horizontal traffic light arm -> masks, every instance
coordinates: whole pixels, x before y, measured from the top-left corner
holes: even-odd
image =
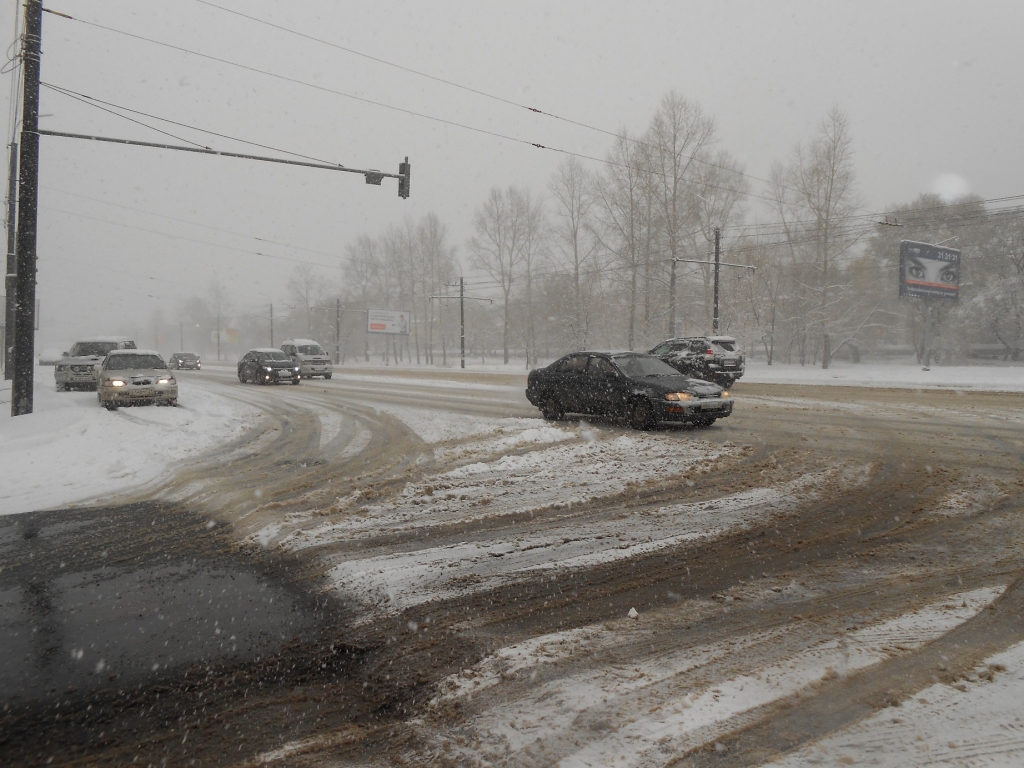
[[[125,145],[153,148],[260,161],[360,174],[366,178],[367,183],[378,185],[383,178],[396,178],[401,182],[405,181],[406,176],[401,173],[395,174],[369,169],[359,169],[339,165],[292,160],[249,154],[220,151],[207,148],[190,147],[99,136],[95,136],[39,129],[35,132],[42,136],[51,136],[104,142]],[[408,166],[407,157],[406,162],[400,165]]]

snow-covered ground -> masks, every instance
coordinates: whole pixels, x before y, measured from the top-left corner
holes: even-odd
[[[13,514],[56,507],[109,495],[155,480],[166,473],[175,462],[200,454],[243,433],[260,419],[259,411],[180,380],[179,408],[138,407],[109,412],[99,406],[95,392],[56,392],[52,368],[41,367],[36,369],[33,414],[0,418],[0,514]],[[10,382],[0,389],[1,407],[9,408]]]
[[[1024,391],[1024,366],[964,365],[934,365],[926,372],[921,366],[902,363],[868,363],[854,364],[835,361],[828,370],[817,366],[774,363],[771,367],[762,362],[748,362],[742,383],[763,383],[908,388],[935,388],[974,391]]]
[[[447,748],[470,764],[495,764],[527,748],[538,763],[573,768],[589,766],[656,766],[749,722],[756,709],[827,680],[842,677],[924,645],[976,614],[1002,592],[1002,588],[986,588],[955,595],[904,615],[856,629],[792,654],[776,652],[790,644],[796,625],[737,637],[728,642],[682,650],[668,649],[637,666],[629,663],[578,667],[577,659],[615,655],[616,649],[642,647],[647,637],[653,648],[658,630],[675,619],[657,614],[534,638],[502,650],[443,682],[431,707],[436,711],[473,700],[478,714],[462,728],[439,738],[454,738]],[[995,723],[1020,722],[1011,698],[1014,684],[1020,685],[1024,651],[1019,652],[1002,689],[985,695],[990,733],[1000,732]],[[837,765],[838,749],[831,749],[828,756],[811,747],[805,756],[785,765]],[[922,722],[932,712],[949,712],[954,702],[930,690],[917,698],[935,701],[921,718]],[[871,728],[857,727],[862,748],[854,765],[875,764],[865,760],[875,746],[867,735]],[[905,745],[912,748],[916,725],[939,741],[943,725],[923,722],[912,725]],[[713,667],[738,670],[727,678],[704,682],[703,671]],[[700,613],[701,605],[685,604],[679,612]],[[829,739],[845,746],[858,738],[844,736]],[[526,695],[507,695],[505,685],[521,691],[526,682]],[[884,765],[909,765],[890,754]],[[486,746],[469,749],[458,746],[479,740]],[[960,724],[956,737],[966,738],[967,728]],[[600,722],[600,728],[582,726]]]

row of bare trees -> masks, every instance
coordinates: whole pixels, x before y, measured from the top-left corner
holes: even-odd
[[[467,309],[467,342],[476,355],[523,358],[528,367],[571,350],[597,347],[645,349],[672,335],[705,335],[712,330],[714,268],[711,263],[716,229],[722,234],[723,261],[757,266],[756,273],[724,267],[721,273],[721,332],[739,337],[744,348],[773,362],[830,365],[836,354],[856,359],[863,350],[921,348],[922,304],[897,298],[899,239],[937,242],[957,238],[964,253],[962,301],[936,310],[939,342],[950,355],[993,342],[1016,360],[1024,347],[1024,239],[1020,211],[990,211],[976,198],[949,204],[931,195],[892,209],[886,219],[863,208],[858,197],[850,119],[837,107],[829,111],[811,137],[797,143],[785,161],[774,164],[768,180],[753,180],[733,156],[718,145],[715,121],[696,103],[669,92],[642,133],[618,132],[596,171],[570,155],[556,169],[541,191],[512,186],[493,188],[476,209],[468,237],[456,238],[435,214],[393,225],[376,235],[364,234],[345,246],[336,283],[306,265],[297,268],[288,284],[292,324],[304,324],[310,336],[329,336],[323,304],[343,306],[344,323],[333,323],[342,354],[379,355],[425,364],[445,364],[458,332],[455,282],[465,268],[469,293],[491,298],[493,304],[472,303]],[[410,337],[397,340],[370,339],[362,312],[371,307],[402,309],[411,313]]]

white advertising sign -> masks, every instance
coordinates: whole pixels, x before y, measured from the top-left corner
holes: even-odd
[[[401,310],[367,309],[367,333],[377,333],[406,335],[410,334],[409,325],[410,312]]]

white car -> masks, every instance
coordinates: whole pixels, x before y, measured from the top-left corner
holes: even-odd
[[[116,350],[107,354],[100,369],[97,391],[100,404],[109,410],[115,410],[121,406],[144,404],[177,405],[178,391],[176,379],[159,353],[152,350]]]

